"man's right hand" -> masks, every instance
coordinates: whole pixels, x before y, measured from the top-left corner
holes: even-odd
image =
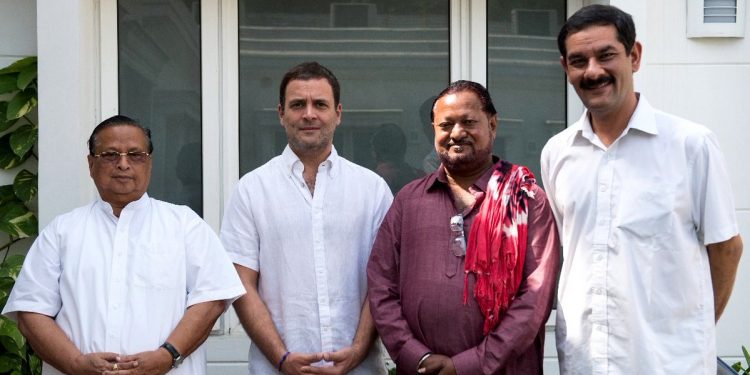
[[[456,375],[456,371],[453,363],[451,358],[447,356],[443,355],[436,354],[432,354],[424,360],[416,373],[420,374],[431,375],[431,374],[442,375]]]
[[[301,371],[302,367],[313,365],[312,364],[320,361],[324,358],[322,353],[299,353],[293,352],[288,355],[281,368],[281,373],[288,375],[298,375],[305,373]]]
[[[116,362],[118,365],[118,369],[128,369],[134,367],[134,364],[130,362],[120,362],[121,359],[119,354],[108,352],[97,352],[95,353],[82,354],[73,361],[70,373],[88,375],[86,374],[98,375],[103,373],[106,371],[112,371]]]

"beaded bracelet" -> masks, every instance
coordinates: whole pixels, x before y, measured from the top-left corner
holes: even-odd
[[[279,362],[278,365],[278,371],[281,372],[282,366],[285,361],[289,355],[290,353],[288,350],[282,357]]]

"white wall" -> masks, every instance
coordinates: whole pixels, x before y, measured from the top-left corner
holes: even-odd
[[[748,169],[750,154],[747,150],[750,143],[750,42],[750,30],[746,29],[744,38],[707,38],[687,39],[686,34],[686,0],[649,1],[645,0],[620,0],[609,2],[632,14],[636,24],[637,38],[643,45],[643,60],[640,72],[636,73],[636,90],[642,92],[655,107],[705,125],[716,133],[725,156],[733,188],[740,230],[746,244],[750,243],[750,176]],[[741,344],[750,347],[750,326],[747,312],[750,307],[750,251],[746,250],[741,263],[733,296],[717,328],[718,355],[727,359],[741,356]]]
[[[98,6],[100,1],[84,0],[37,0],[38,43],[39,119],[40,123],[39,142],[39,221],[41,229],[55,216],[91,201],[96,196],[95,189],[88,175],[85,143],[95,125],[100,121],[98,115],[100,107]]]
[[[36,6],[35,2],[26,0],[4,0],[0,2],[0,39],[3,41],[0,44],[0,67],[4,67],[21,58],[36,54]]]

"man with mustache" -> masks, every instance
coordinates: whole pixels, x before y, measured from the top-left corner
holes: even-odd
[[[374,344],[376,335],[367,300],[365,267],[377,229],[392,200],[392,195],[386,182],[376,174],[339,156],[333,144],[334,133],[341,120],[340,84],[330,70],[316,62],[306,62],[293,67],[283,76],[279,90],[278,117],[287,135],[288,145],[281,154],[241,178],[227,206],[220,235],[248,293],[234,303],[238,317],[252,341],[249,356],[249,374],[328,374],[385,375],[386,371],[379,346]]]
[[[544,326],[551,309],[559,263],[559,244],[554,220],[545,195],[528,169],[491,155],[497,129],[497,114],[488,91],[480,84],[468,81],[457,81],[448,86],[435,100],[431,114],[434,131],[434,142],[441,164],[436,171],[405,186],[397,195],[380,228],[367,268],[370,305],[376,327],[400,374],[538,374],[542,373]]]
[[[178,206],[150,198],[146,192],[151,177],[153,148],[150,131],[131,118],[119,115],[103,121],[94,129],[89,139],[88,167],[101,199],[55,218],[40,234],[31,248],[3,312],[8,317],[17,319],[20,330],[43,361],[42,374],[101,374],[136,375],[171,374],[200,375],[206,372],[206,350],[202,345],[217,319],[244,290],[216,234],[202,219],[186,206]]]
[[[584,7],[569,18],[557,37],[562,66],[586,109],[580,120],[548,141],[541,156],[542,178],[559,226],[564,260],[558,290],[556,335],[560,366],[562,374],[716,374],[715,325],[730,298],[742,249],[729,180],[715,134],[702,126],[652,108],[644,95],[634,91],[633,74],[639,69],[643,47],[635,39],[635,26],[630,15],[613,6],[595,5]]]

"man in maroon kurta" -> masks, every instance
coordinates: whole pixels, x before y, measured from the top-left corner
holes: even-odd
[[[472,375],[477,374],[542,374],[544,326],[551,310],[559,264],[559,243],[554,220],[544,192],[534,184],[528,198],[528,232],[521,281],[506,310],[501,314],[499,323],[484,335],[485,317],[474,297],[475,273],[464,273],[464,255],[458,250],[462,235],[468,234],[482,202],[493,172],[502,162],[491,154],[497,126],[496,112],[486,89],[475,82],[457,81],[444,90],[435,101],[432,114],[435,133],[435,146],[442,163],[437,171],[404,187],[397,196],[382,224],[373,248],[367,269],[370,307],[377,329],[400,374]],[[463,234],[451,222],[457,215],[463,218]],[[465,274],[468,285],[467,300],[464,304]]]

